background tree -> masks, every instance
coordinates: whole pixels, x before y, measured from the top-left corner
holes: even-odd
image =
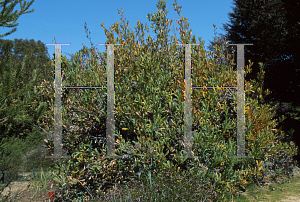
[[[12,48],[14,49],[13,61],[14,61],[13,65],[13,69],[16,69],[16,66],[18,66],[26,55],[28,62],[24,64],[22,74],[21,74],[15,78],[14,84],[16,84],[12,86],[12,92],[21,89],[25,84],[29,84],[32,79],[31,72],[37,70],[42,71],[37,78],[36,85],[28,91],[32,93],[36,93],[38,89],[36,88],[45,80],[50,82],[53,81],[53,72],[50,65],[52,61],[48,57],[47,47],[40,41],[36,42],[33,40],[29,40],[16,39],[13,41],[5,40],[0,40],[0,47],[2,51],[0,57],[2,61],[6,58],[4,54],[10,53]],[[39,97],[35,97],[35,102],[40,103],[48,101],[40,94]],[[27,94],[21,94],[18,96],[18,100],[21,101],[27,99]],[[4,47],[5,43],[6,42],[10,44],[10,49]],[[15,127],[16,130],[21,130],[23,127]]]
[[[0,19],[0,26],[3,27],[15,27],[20,23],[14,24],[19,17],[20,15],[32,12],[35,10],[33,9],[29,11],[25,12],[34,1],[35,0],[33,0],[28,4],[26,5],[27,2],[25,1],[23,5],[21,0],[7,0],[3,1],[4,0],[0,1],[0,7],[3,8],[1,12]],[[15,11],[13,14],[12,12],[17,3],[20,3],[21,10],[19,12]],[[0,37],[3,37],[8,35],[16,31],[17,29],[18,28],[14,28],[9,32],[5,34],[0,34]],[[8,6],[6,5],[9,3],[10,3]],[[26,6],[26,7],[23,6],[27,5]]]
[[[5,60],[0,62],[0,100],[1,104],[0,113],[0,121],[1,119],[0,128],[0,139],[1,137],[0,150],[1,159],[0,166],[0,170],[7,170],[15,167],[21,163],[20,158],[24,152],[28,151],[39,142],[39,144],[42,140],[39,132],[29,125],[29,123],[37,121],[45,112],[46,104],[41,102],[36,102],[36,97],[40,96],[41,92],[36,89],[32,90],[37,84],[37,78],[40,74],[38,70],[34,68],[31,80],[28,80],[22,88],[16,88],[16,84],[21,74],[27,61],[27,56],[25,56],[23,62],[13,67],[10,55],[10,43],[6,40],[6,51],[7,49]],[[21,141],[22,142],[17,149],[11,150],[14,144]],[[19,98],[24,95],[23,99]],[[17,163],[13,161],[17,159]]]
[[[53,80],[53,74],[51,70],[50,63],[51,60],[49,59],[48,48],[40,40],[36,42],[33,39],[29,40],[17,39],[7,41],[11,44],[14,53],[12,56],[12,60],[15,65],[21,63],[26,55],[28,56],[28,63],[24,67],[24,73],[16,79],[18,80],[16,88],[19,88],[27,82],[29,81],[32,74],[33,69],[41,69],[41,77],[38,78],[38,82],[41,83],[44,79],[48,81]],[[4,60],[6,52],[5,47],[4,49],[5,44],[5,40],[0,39],[0,60]],[[12,52],[12,50],[8,51]]]
[[[38,130],[30,124],[37,122],[45,113],[46,107],[47,104],[36,99],[41,96],[43,91],[36,87],[41,77],[41,68],[37,68],[38,65],[42,67],[47,64],[40,62],[41,63],[36,62],[31,64],[32,60],[28,60],[32,55],[32,51],[28,52],[24,50],[22,57],[12,57],[11,51],[13,44],[10,40],[1,40],[2,56],[0,62],[0,107],[0,135],[1,139],[0,148],[0,170],[9,170],[17,168],[22,161],[20,161],[23,153],[30,150],[37,145],[41,143],[43,137]],[[7,7],[7,3],[12,1],[4,1],[6,2],[0,1],[2,9],[0,20],[1,26],[11,27],[13,26],[5,24],[13,20],[10,24],[14,23],[18,16],[24,12],[33,1],[24,9],[22,5],[19,13],[10,14],[15,4],[19,2],[18,0]],[[2,37],[11,33],[16,30],[15,30],[0,36]],[[24,49],[24,47],[20,47],[20,49]],[[34,67],[29,65],[37,65]],[[16,50],[19,50],[16,45]],[[15,173],[16,169],[12,171]],[[29,72],[31,72],[31,77]]]
[[[10,25],[12,24],[16,21],[21,14],[26,13],[32,12],[35,10],[34,9],[26,12],[24,13],[33,2],[34,0],[28,5],[24,8],[26,1],[25,1],[23,5],[22,5],[20,1],[16,1],[14,2],[10,0],[0,1],[0,6],[3,8],[1,12],[0,21],[0,26],[5,27],[14,27],[18,25],[18,23],[14,25]],[[1,88],[1,92],[2,97],[1,102],[3,102],[8,98],[9,92],[10,94],[9,89],[13,88],[16,86],[11,83],[16,84],[15,80],[16,78],[15,76],[11,77],[10,68],[8,74],[5,74],[5,68],[12,65],[10,52],[11,50],[11,45],[7,39],[4,43],[3,39],[1,44],[5,43],[4,48],[3,47],[1,53],[4,53],[4,58],[2,57],[0,62],[1,74],[2,79],[0,82]],[[15,5],[20,2],[21,9],[17,14],[17,11],[11,14],[12,11],[15,6]],[[12,31],[0,36],[1,37],[7,36],[8,35],[16,31],[16,27]],[[9,115],[5,117],[1,119],[0,118],[1,123],[3,123],[8,120]],[[17,72],[16,77],[20,76],[20,68]],[[4,82],[8,82],[8,88],[4,88],[6,87]],[[8,7],[7,6],[8,3],[11,3]],[[19,107],[20,106],[15,107],[18,109]]]
[[[226,23],[223,27],[226,31],[226,36],[230,43],[253,43],[253,46],[245,46],[245,61],[251,59],[254,63],[252,72],[244,78],[247,80],[255,79],[260,68],[258,63],[262,61],[264,65],[265,77],[263,81],[265,88],[271,90],[271,94],[264,98],[266,103],[273,104],[278,101],[282,104],[276,108],[277,113],[275,117],[277,118],[283,115],[287,116],[286,120],[277,126],[281,128],[286,132],[295,130],[294,137],[290,136],[283,141],[287,141],[294,140],[298,146],[300,142],[297,137],[300,131],[299,124],[299,102],[298,96],[299,92],[299,29],[300,19],[297,14],[300,8],[300,2],[291,0],[276,0],[266,1],[262,0],[256,1],[244,0],[246,1],[235,0],[234,13],[229,13],[230,24]],[[225,50],[230,50],[230,46]],[[298,155],[296,159],[300,159]]]

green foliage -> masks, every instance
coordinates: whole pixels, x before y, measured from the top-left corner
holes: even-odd
[[[40,41],[36,44],[33,39],[24,41],[15,39],[14,41],[6,40],[0,40],[1,55],[0,56],[0,132],[0,156],[0,169],[9,171],[13,180],[16,176],[21,163],[23,163],[21,158],[23,153],[31,150],[41,143],[45,137],[31,125],[38,121],[44,115],[47,106],[42,101],[37,99],[41,94],[42,91],[38,91],[37,85],[40,81],[42,67],[45,67],[46,63],[45,58],[43,54],[47,52]],[[5,0],[0,3],[1,10],[0,23],[0,27],[14,27],[19,24],[13,24],[21,14],[32,12],[34,10],[27,11],[29,6],[34,2],[34,0],[25,6],[26,0],[23,5],[21,1],[15,1]],[[20,3],[21,11],[12,13],[13,9],[17,3]],[[0,37],[6,36],[16,31],[16,27],[14,29]],[[15,54],[11,53],[13,47]],[[34,60],[36,55],[39,60]],[[18,56],[22,53],[22,57]]]
[[[29,7],[34,1],[28,2],[29,4],[26,5],[27,2],[25,1],[23,5],[20,0],[18,1],[6,0],[0,2],[0,7],[4,9],[1,10],[0,21],[0,26],[3,27],[16,27],[20,23],[14,24],[20,15],[23,14],[29,13],[34,11],[34,9],[27,11]],[[18,13],[16,10],[13,14],[12,12],[17,3],[20,3],[20,7],[21,9]],[[3,34],[0,35],[0,37],[3,37],[8,35],[16,31],[17,29],[15,28],[10,31],[10,32]],[[10,3],[8,6],[6,5],[9,3]],[[26,6],[26,7],[23,6],[27,5]]]
[[[16,71],[12,73],[13,68],[10,57],[10,51],[6,55],[6,60],[0,63],[1,67],[0,66],[1,89],[1,103],[2,101],[1,112],[2,124],[9,120],[18,119],[22,119],[20,120],[26,119],[21,116],[22,114],[22,110],[28,106],[30,102],[34,101],[35,98],[33,97],[29,90],[35,85],[36,85],[37,79],[36,79],[39,74],[35,69],[33,72],[33,79],[27,82],[27,85],[21,89],[17,89],[15,88],[17,84],[18,78],[21,74],[23,68],[27,61],[26,55],[22,63],[23,64],[19,64],[15,67]],[[41,105],[37,110],[36,114],[33,115],[33,118],[37,118],[37,116],[40,116],[42,109]],[[20,99],[18,103],[16,98],[25,94],[26,99],[21,100]],[[7,42],[6,50],[10,50]],[[32,95],[38,95],[36,91]],[[27,120],[33,120],[32,119]]]
[[[33,75],[25,82],[24,80],[22,88],[19,84],[24,74],[24,67],[27,66],[28,56],[25,54],[23,61],[19,63],[17,62],[12,63],[11,54],[11,42],[7,39],[4,46],[5,54],[4,60],[0,60],[0,99],[1,103],[0,114],[0,118],[1,122],[0,127],[1,134],[0,132],[1,141],[0,145],[1,161],[0,166],[5,170],[12,170],[14,173],[16,168],[23,162],[20,159],[20,155],[30,150],[40,144],[44,137],[44,136],[30,124],[35,123],[44,115],[46,108],[46,104],[42,102],[37,102],[36,97],[40,96],[41,92],[34,88],[37,84],[40,73],[39,69],[32,69]],[[17,144],[21,142],[23,144]]]
[[[51,67],[46,64],[50,62],[48,51],[47,53],[47,48],[44,43],[42,43],[39,39],[36,43],[33,39],[29,40],[18,39],[10,40],[8,41],[12,47],[10,48],[14,50],[14,52],[12,55],[12,61],[16,64],[20,64],[23,60],[26,54],[28,58],[28,62],[25,65],[23,75],[18,78],[19,84],[17,88],[21,87],[31,79],[33,69],[38,69],[41,71],[41,75],[38,79],[38,83],[42,82],[44,79],[50,81],[50,79],[53,80],[53,74],[51,74]],[[0,57],[2,61],[5,57],[6,52],[5,47],[5,40],[0,39],[0,46],[1,50]]]
[[[246,128],[245,135],[247,156],[253,156],[253,158],[242,159],[228,158],[236,155],[236,110],[234,106],[237,101],[235,92],[228,89],[196,89],[192,91],[193,121],[193,143],[192,150],[195,156],[199,156],[199,160],[183,158],[184,114],[184,47],[178,46],[174,37],[167,43],[169,21],[166,17],[165,2],[160,0],[157,5],[158,12],[147,17],[152,23],[151,27],[157,35],[157,40],[153,41],[152,37],[148,36],[145,44],[143,26],[138,20],[136,31],[139,40],[135,40],[135,33],[131,33],[122,16],[123,24],[115,23],[111,26],[110,31],[104,29],[107,39],[106,44],[124,44],[114,47],[115,53],[114,61],[115,65],[115,153],[122,158],[116,159],[105,157],[106,151],[105,145],[95,144],[92,138],[95,134],[102,138],[106,136],[105,129],[106,106],[104,90],[75,90],[63,98],[63,106],[64,147],[72,158],[65,161],[69,166],[70,178],[79,180],[77,184],[70,187],[83,192],[88,188],[94,193],[98,190],[105,190],[111,188],[116,184],[126,184],[125,176],[136,178],[140,176],[147,179],[148,172],[160,173],[164,171],[172,171],[175,175],[189,172],[189,162],[195,163],[193,169],[210,182],[221,199],[227,198],[230,191],[234,194],[240,190],[244,190],[249,182],[263,183],[266,178],[267,169],[262,165],[271,159],[284,158],[281,165],[288,173],[293,163],[291,157],[298,151],[293,142],[283,143],[277,139],[279,131],[281,137],[286,135],[276,129],[276,120],[272,120],[276,106],[270,106],[264,103],[264,97],[269,94],[268,90],[264,91],[261,84],[253,80],[245,82],[245,106]],[[236,73],[231,66],[235,64],[228,53],[229,60],[221,66],[216,60],[207,58],[204,50],[202,41],[198,38],[202,46],[191,46],[192,56],[193,86],[236,86]],[[96,54],[93,48],[90,70],[86,70],[83,65],[78,53],[66,72],[66,81],[70,86],[105,85],[105,69],[107,53],[99,54],[100,62],[95,61]],[[195,36],[191,37],[191,32],[188,28],[187,18],[182,17],[178,22],[180,28],[180,44],[197,44]],[[258,80],[263,81],[264,72],[262,64]],[[250,73],[252,64],[249,60],[250,65],[245,67],[245,74]],[[180,16],[180,8],[175,0],[174,8]],[[221,59],[220,48],[216,44],[214,48]],[[50,151],[54,146],[47,140]],[[278,173],[278,168],[272,167],[274,171]],[[146,24],[145,29],[149,34],[149,29]],[[119,37],[114,38],[114,31]],[[78,127],[71,130],[70,126]],[[281,157],[279,151],[284,153]]]
[[[0,169],[3,173],[3,171],[9,171],[7,175],[9,176],[8,183],[15,180],[18,175],[18,172],[24,171],[32,171],[32,169],[39,169],[48,166],[52,164],[52,162],[46,159],[41,159],[41,153],[36,154],[36,155],[26,167],[22,167],[24,161],[22,158],[24,153],[36,148],[36,146],[42,142],[43,138],[38,136],[36,133],[29,136],[22,140],[19,136],[6,138],[1,139],[0,150]]]

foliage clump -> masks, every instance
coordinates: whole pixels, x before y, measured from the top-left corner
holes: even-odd
[[[270,106],[264,103],[263,98],[269,94],[269,90],[263,91],[261,84],[251,80],[245,82],[245,109],[246,125],[245,136],[247,156],[253,156],[253,158],[238,159],[228,157],[236,155],[236,92],[229,89],[192,89],[193,123],[193,141],[192,150],[197,159],[188,159],[183,156],[184,118],[184,69],[185,63],[184,52],[185,48],[179,44],[173,35],[169,42],[169,21],[166,17],[167,12],[164,0],[157,3],[158,12],[147,16],[148,20],[152,21],[151,27],[157,35],[156,42],[149,36],[144,42],[144,26],[138,21],[135,33],[130,31],[122,16],[123,24],[115,23],[110,27],[110,31],[104,29],[107,39],[106,44],[124,44],[114,47],[115,81],[115,152],[120,158],[116,159],[106,157],[105,138],[106,134],[105,127],[107,112],[105,90],[96,89],[78,90],[68,89],[68,93],[63,98],[64,147],[72,158],[66,161],[69,167],[70,179],[77,180],[76,185],[69,184],[71,188],[78,190],[83,194],[88,190],[92,193],[104,192],[118,184],[126,184],[128,176],[134,178],[141,177],[146,179],[150,171],[156,175],[169,171],[179,175],[194,171],[197,176],[201,176],[212,184],[220,200],[227,197],[226,192],[235,194],[240,190],[244,190],[249,182],[260,184],[267,180],[267,172],[273,171],[279,175],[283,173],[288,174],[292,169],[295,163],[291,158],[297,151],[293,142],[281,142],[280,138],[286,135],[276,129],[276,120],[272,120],[277,106]],[[201,46],[191,46],[192,58],[192,86],[236,86],[236,73],[232,68],[235,64],[229,54],[229,61],[221,66],[216,60],[207,58],[207,54],[203,47],[203,42],[198,38]],[[94,48],[89,63],[90,69],[86,70],[80,62],[79,53],[76,54],[73,61],[65,66],[66,82],[71,86],[93,86],[97,85],[106,86],[105,69],[107,62],[107,51],[97,56]],[[180,20],[176,21],[180,27],[180,44],[197,44],[195,36],[191,37],[191,30],[187,30],[189,25],[183,15]],[[219,58],[225,57],[219,51],[223,48],[216,45],[214,49]],[[245,68],[245,74],[251,72],[251,60]],[[272,160],[272,166],[269,170],[262,165]],[[180,8],[175,0],[174,9],[180,16]],[[263,82],[263,64],[258,78]],[[51,141],[47,140],[49,148],[53,148]],[[281,168],[275,166],[276,161],[281,163]],[[93,141],[96,135],[100,141]],[[145,29],[150,33],[146,23]],[[78,126],[71,130],[70,126]],[[114,32],[119,36],[114,38]],[[83,52],[88,51],[84,47]]]

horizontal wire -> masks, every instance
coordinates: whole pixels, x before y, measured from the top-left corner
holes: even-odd
[[[235,89],[238,87],[191,87],[194,89],[202,89],[217,88],[226,88]],[[72,87],[62,87],[63,89],[66,88],[108,88],[106,87],[86,87],[82,86],[84,87],[79,86],[76,86]]]

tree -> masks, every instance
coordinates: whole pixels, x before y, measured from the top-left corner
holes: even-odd
[[[289,67],[290,71],[284,70],[286,73],[279,72],[279,68],[283,66],[279,61],[287,61],[286,58],[291,58],[291,53],[286,51],[287,38],[291,38],[286,35],[286,16],[287,10],[283,5],[281,1],[269,1],[266,3],[262,1],[256,1],[255,3],[251,1],[239,1],[235,0],[235,4],[234,13],[229,13],[232,25],[223,25],[227,33],[228,40],[232,43],[253,43],[253,46],[245,46],[245,56],[246,60],[251,59],[254,63],[253,72],[246,76],[246,80],[255,79],[257,74],[259,71],[259,67],[258,62],[263,62],[267,73],[264,82],[266,88],[271,89],[273,93],[266,98],[267,103],[274,98],[277,100],[283,100],[283,98],[292,97],[283,92],[287,89],[286,85],[290,84],[291,77],[287,78],[283,81],[282,75],[298,75],[292,72],[295,68]],[[294,77],[294,86],[297,81],[296,77]],[[277,74],[280,78],[275,79]],[[281,87],[285,85],[286,88]],[[274,33],[271,36],[270,33]]]
[[[40,40],[36,42],[33,39],[29,40],[18,39],[14,39],[13,41],[9,40],[10,45],[14,51],[14,54],[12,54],[12,60],[15,65],[20,64],[23,60],[26,54],[29,62],[24,66],[24,71],[22,76],[18,77],[15,88],[19,88],[30,81],[31,76],[34,69],[41,69],[41,75],[38,79],[38,83],[41,83],[44,79],[47,81],[53,81],[53,75],[52,70],[50,65],[51,61],[47,50],[48,48]],[[5,40],[0,39],[0,60],[4,60],[6,52],[5,47],[4,49],[5,44]],[[8,50],[11,52],[13,50]]]
[[[21,159],[18,155],[30,150],[38,144],[40,144],[44,135],[42,136],[39,131],[32,127],[30,124],[35,123],[44,115],[46,108],[46,104],[42,102],[39,102],[35,99],[41,95],[42,91],[33,88],[37,85],[38,78],[41,72],[37,69],[33,69],[32,78],[24,84],[22,88],[16,88],[18,78],[22,75],[24,67],[28,61],[27,54],[24,58],[22,63],[14,64],[11,61],[10,44],[8,40],[6,40],[5,48],[6,50],[6,55],[4,60],[0,62],[0,107],[0,140],[1,138],[0,147],[1,161],[0,168],[4,165],[6,170],[17,166],[13,163],[12,159]],[[11,150],[16,138],[24,143],[23,145],[19,145],[18,150]],[[7,155],[6,151],[13,151]],[[19,98],[23,95],[23,99]]]
[[[0,73],[1,83],[0,81],[1,89],[1,94],[0,98],[1,102],[1,124],[15,120],[19,119],[26,120],[26,122],[34,120],[41,116],[42,112],[45,107],[43,103],[39,102],[37,109],[35,109],[35,114],[28,106],[33,104],[32,102],[36,101],[36,97],[42,93],[33,87],[37,85],[38,81],[38,77],[40,77],[40,69],[30,69],[33,73],[31,79],[23,83],[23,88],[17,88],[18,83],[22,81],[20,79],[22,72],[28,61],[27,54],[24,58],[22,63],[17,64],[13,67],[11,62],[10,49],[10,44],[7,39],[5,44],[6,50],[6,55],[5,60],[0,62]],[[27,109],[27,117],[23,116],[24,109]],[[7,127],[6,130],[0,130],[4,133],[8,131],[10,127]],[[22,99],[19,98],[22,97]]]
[[[0,2],[1,7],[3,7],[0,18],[0,26],[5,27],[14,27],[18,25],[18,23],[16,24],[14,24],[20,15],[23,14],[29,13],[34,11],[34,9],[33,9],[29,11],[25,12],[34,1],[35,0],[32,0],[26,7],[26,0],[22,6],[22,2],[19,0],[15,1],[7,0],[3,1]],[[10,46],[6,46],[6,48],[2,48],[5,42],[2,39],[1,41],[1,45],[2,49],[1,53],[2,53],[1,61],[4,61],[6,54],[6,49]],[[15,7],[17,3],[20,3],[21,10],[19,12],[15,11],[16,12],[12,13],[13,8]],[[16,31],[16,28],[14,28],[14,29],[7,33],[2,35],[1,33],[0,37],[2,37],[6,36]],[[17,82],[17,83],[19,86],[23,84],[22,82]],[[15,64],[16,58],[15,56],[13,60],[15,62],[12,64]],[[28,79],[28,74],[27,76],[23,79]],[[8,7],[7,6],[8,3],[11,3]],[[19,87],[16,85],[14,85],[14,87]],[[21,61],[22,57],[19,61],[20,63]],[[32,72],[31,70],[30,74]],[[26,80],[27,82],[29,81],[27,80]],[[16,84],[16,82],[13,83]],[[12,89],[15,90],[15,88]]]
[[[25,7],[23,6],[25,6],[27,2],[25,1],[23,5],[22,4],[21,0],[7,0],[3,1],[4,0],[0,1],[0,7],[3,7],[0,18],[0,26],[3,27],[15,27],[20,23],[14,24],[19,17],[20,15],[32,12],[35,10],[33,9],[29,11],[25,12],[34,1],[35,0],[33,0]],[[21,10],[19,12],[15,11],[13,14],[12,12],[17,3],[20,3]],[[16,31],[17,29],[18,28],[14,28],[9,32],[5,34],[1,34],[0,37],[3,37],[8,35]],[[12,3],[7,7],[6,7],[8,3]]]
[[[91,53],[93,49],[97,49],[96,48],[91,41],[91,37],[90,39],[89,34],[91,34],[91,32],[88,33],[87,30],[87,25],[85,22],[84,27],[85,28],[87,35],[87,39],[89,36],[89,40],[92,46],[91,48],[88,48],[85,46],[77,52],[74,54],[76,55],[72,54],[71,55],[70,65],[72,63],[79,64],[79,62],[83,62],[87,64],[86,70],[90,68],[90,63],[89,65],[88,59],[91,58],[90,51]],[[62,69],[66,67],[68,65],[64,65],[63,67],[62,65]],[[82,59],[80,60],[79,59],[82,55],[83,56]],[[75,70],[75,66],[73,66],[73,70]],[[62,61],[66,61],[65,59]],[[69,55],[71,54],[66,53]],[[83,58],[83,61],[81,61],[82,60]],[[98,60],[98,57],[97,58]]]
[[[42,137],[39,131],[29,125],[35,123],[45,114],[46,104],[35,99],[42,95],[42,90],[37,89],[38,82],[41,77],[41,72],[39,68],[29,68],[27,51],[23,58],[14,57],[14,60],[11,53],[12,41],[6,40],[2,42],[2,56],[0,62],[0,113],[0,135],[1,139],[0,146],[1,162],[0,167],[5,166],[6,170],[14,167],[18,164],[13,163],[12,159],[20,159],[19,155],[29,150],[41,143]],[[32,3],[33,1],[24,9],[22,5],[19,13],[10,14],[17,1],[6,7],[7,3],[12,1],[5,0],[5,2],[1,1],[1,7],[3,7],[0,18],[0,25],[4,27],[11,27],[19,25],[9,25],[15,22],[19,15],[23,13]],[[12,149],[17,141],[22,139],[24,144],[18,146],[18,150]],[[1,36],[1,37],[9,35],[17,29],[13,29],[12,31]],[[35,63],[38,65],[47,65],[40,63]],[[11,153],[7,154],[7,151],[12,151]],[[30,78],[29,71],[32,75]]]
[[[22,89],[23,85],[29,84],[32,79],[32,72],[37,70],[40,72],[44,71],[44,74],[40,73],[36,79],[36,83],[35,86],[25,93],[19,95],[17,100],[22,101],[27,99],[28,93],[33,93],[36,95],[34,101],[40,104],[47,101],[44,96],[41,96],[42,93],[37,94],[37,87],[45,80],[50,82],[53,81],[53,72],[50,65],[51,61],[47,56],[47,49],[44,44],[39,41],[37,43],[33,40],[27,41],[29,40],[21,40],[15,39],[14,41],[6,40],[0,40],[0,45],[1,53],[5,53],[5,57],[3,54],[0,57],[2,61],[5,61],[5,58],[7,58],[7,53],[8,55],[11,51],[12,46],[15,52],[13,56],[13,65],[14,69],[21,64],[23,65],[23,70],[21,74],[15,78],[14,85],[10,86],[12,87],[11,93],[12,92]],[[16,130],[20,130],[23,128],[19,126],[14,128]],[[25,59],[29,62],[22,64],[21,61]],[[8,49],[7,42],[10,46],[10,49]],[[29,123],[27,121],[27,129]],[[33,106],[33,103],[29,104]]]
[[[290,53],[285,51],[286,47],[287,39],[285,27],[286,15],[286,9],[280,1],[269,1],[268,4],[261,1],[251,2],[253,1],[241,1],[235,0],[237,8],[234,8],[234,13],[229,13],[232,25],[225,24],[224,27],[228,34],[228,40],[232,43],[253,43],[253,46],[246,46],[245,51],[246,62],[250,58],[255,64],[252,72],[246,79],[251,79],[256,78],[257,73],[259,70],[258,62],[263,62],[265,67],[266,73],[265,84],[267,88],[273,91],[272,97],[274,97],[275,93],[279,94],[279,86],[291,81],[282,82],[282,78],[279,85],[277,82],[277,89],[274,91],[274,76],[278,70],[274,66],[274,62],[279,61],[283,61],[292,55]],[[272,75],[270,72],[272,67]],[[273,80],[273,84],[269,82]]]

